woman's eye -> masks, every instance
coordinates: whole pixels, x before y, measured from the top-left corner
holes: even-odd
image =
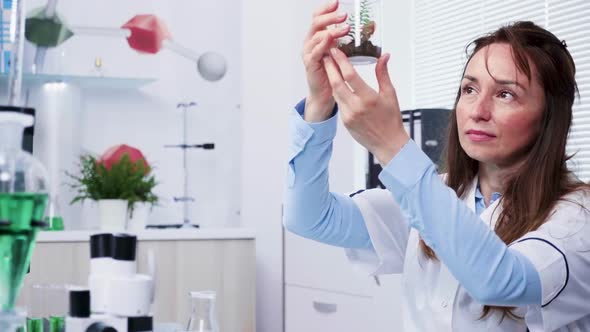
[[[473,87],[469,86],[466,86],[462,88],[462,94],[471,94],[475,92],[475,89]]]
[[[499,95],[501,99],[514,99],[514,97],[515,97],[513,93],[509,91],[501,91]]]

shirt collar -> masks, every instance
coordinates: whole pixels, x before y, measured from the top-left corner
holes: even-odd
[[[479,202],[485,205],[484,197],[480,190],[480,188],[479,181],[476,187],[475,196],[476,203]],[[489,203],[490,206],[494,202],[501,197],[501,194],[497,192],[493,192],[492,195],[491,200]]]

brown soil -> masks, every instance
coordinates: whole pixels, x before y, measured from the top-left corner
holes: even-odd
[[[381,56],[381,47],[373,45],[371,41],[367,41],[363,42],[357,47],[355,47],[355,41],[353,40],[347,44],[340,45],[338,48],[349,57],[358,56],[366,56],[378,58]]]

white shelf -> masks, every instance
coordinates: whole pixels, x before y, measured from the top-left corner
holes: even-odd
[[[145,230],[136,233],[130,232],[125,232],[137,235],[138,240],[161,241],[188,240],[216,240],[239,239],[255,239],[255,231],[249,228],[235,227],[231,228],[213,228],[191,229],[165,229]],[[92,234],[105,233],[107,231],[93,230],[65,231],[42,231],[38,233],[36,242],[87,242]]]
[[[104,89],[136,89],[156,81],[156,78],[142,78],[120,77],[92,76],[64,75],[44,74],[23,74],[23,84],[28,85],[34,85],[55,82],[53,83],[60,82],[69,83],[77,85],[81,88]],[[3,72],[0,76],[0,82],[6,84],[8,80],[8,74]]]

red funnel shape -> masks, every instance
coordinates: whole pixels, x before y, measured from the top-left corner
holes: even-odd
[[[156,54],[161,49],[163,40],[171,38],[171,35],[163,21],[154,15],[148,14],[143,15],[137,15],[122,26],[122,28],[131,30],[131,34],[127,39],[129,46],[139,52]]]

